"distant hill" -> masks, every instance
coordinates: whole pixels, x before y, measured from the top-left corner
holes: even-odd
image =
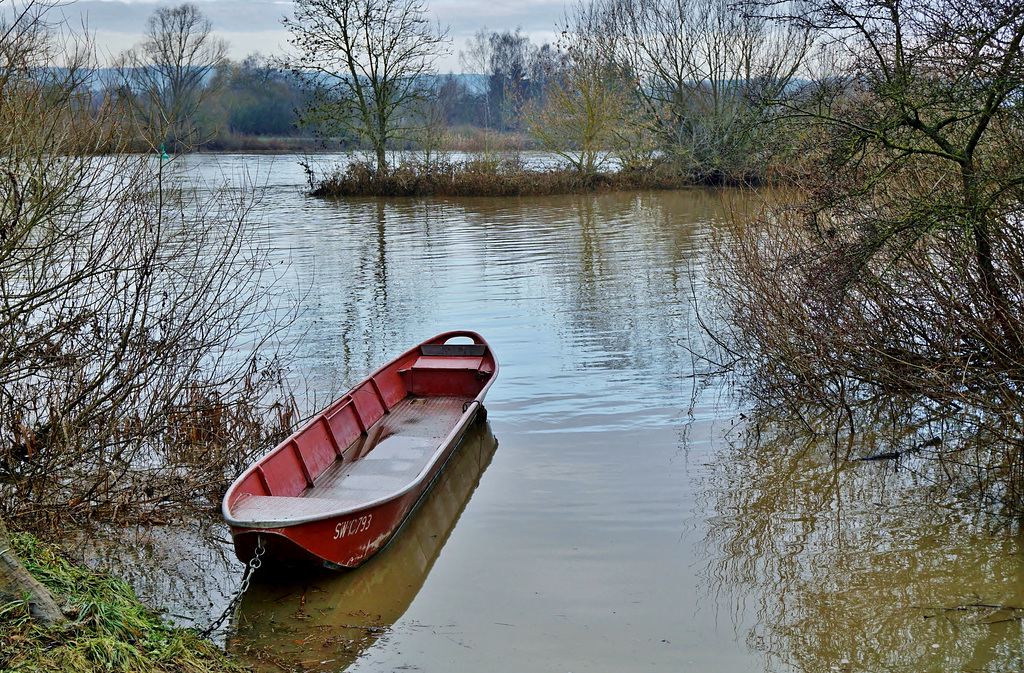
[[[478,95],[487,92],[488,79],[486,75],[461,73],[457,74],[453,73],[440,74],[423,77],[427,80],[438,80],[451,76],[465,85],[471,94]],[[116,80],[117,72],[114,68],[97,68],[92,71],[89,81],[91,89],[95,91],[104,88],[108,83]],[[60,73],[63,69],[58,68],[48,69]],[[207,78],[213,77],[212,72]]]

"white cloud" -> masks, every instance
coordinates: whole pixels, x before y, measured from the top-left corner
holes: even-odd
[[[482,27],[497,31],[521,29],[537,44],[553,41],[556,35],[555,26],[564,12],[565,0],[442,0],[428,3],[428,12],[449,28],[452,41],[452,54],[438,63],[441,72],[459,72],[458,52],[465,49],[467,40]],[[281,18],[290,12],[291,2],[283,0],[193,0],[212,22],[215,33],[229,42],[231,58],[240,59],[255,51],[269,55],[285,50],[288,34],[281,26]],[[175,4],[175,0],[80,0],[63,6],[63,12],[73,26],[78,26],[84,20],[90,32],[94,33],[104,56],[118,53],[135,44],[141,39],[147,19],[156,6]]]

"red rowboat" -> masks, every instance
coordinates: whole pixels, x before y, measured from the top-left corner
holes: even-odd
[[[486,423],[473,423],[444,469],[391,543],[371,561],[358,569],[342,573],[311,568],[301,573],[274,573],[264,579],[257,577],[243,594],[233,625],[240,640],[229,638],[226,646],[239,642],[238,650],[244,654],[252,643],[258,642],[260,651],[273,653],[275,669],[331,672],[344,671],[391,630],[416,598],[497,449],[497,442]],[[297,631],[309,637],[296,639]],[[316,586],[320,591],[309,591],[310,585]]]
[[[477,414],[485,414],[482,402],[498,371],[498,363],[485,339],[473,332],[458,331],[441,334],[412,349],[377,370],[248,469],[228,488],[221,511],[230,527],[237,557],[246,563],[254,556],[259,538],[266,549],[264,559],[315,562],[331,568],[355,568],[382,549],[395,534],[448,460]],[[466,337],[473,343],[447,343],[458,337]]]

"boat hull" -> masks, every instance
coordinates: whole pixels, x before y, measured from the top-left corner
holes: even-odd
[[[472,422],[471,418],[424,483],[398,497],[368,508],[325,519],[290,526],[259,528],[232,526],[231,530],[237,558],[244,561],[255,557],[257,544],[261,541],[265,550],[261,559],[279,563],[307,562],[337,569],[356,568],[384,549],[408,519],[455,451]]]

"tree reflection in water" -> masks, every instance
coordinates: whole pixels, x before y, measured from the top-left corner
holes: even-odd
[[[751,648],[764,652],[767,670],[830,671],[1019,671],[1024,665],[1024,547],[1019,531],[1007,531],[1001,522],[934,503],[925,504],[931,485],[925,466],[889,461],[872,462],[832,460],[827,447],[780,432],[770,436],[752,431],[723,452],[708,481],[709,532],[704,543],[710,560],[703,577],[706,592],[719,604],[756,605],[756,624],[740,626]]]

